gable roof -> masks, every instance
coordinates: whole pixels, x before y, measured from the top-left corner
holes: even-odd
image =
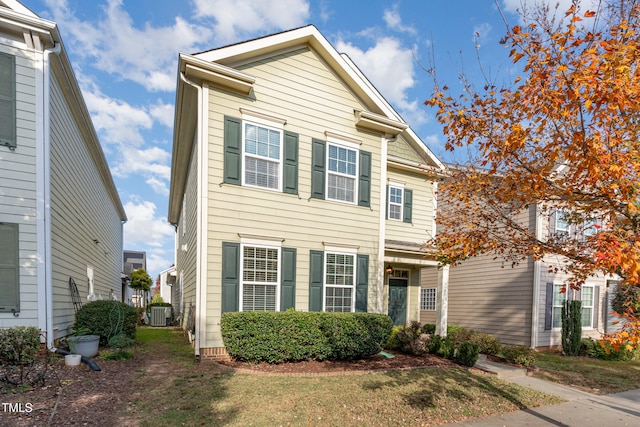
[[[249,94],[255,81],[254,77],[235,69],[244,64],[254,61],[258,58],[271,56],[305,46],[314,50],[347,86],[366,106],[367,110],[354,111],[355,126],[384,134],[390,138],[402,134],[425,160],[427,167],[444,172],[445,166],[426,146],[402,118],[375,88],[347,55],[339,53],[314,25],[306,26],[218,48],[189,55],[180,53],[177,81],[173,149],[171,176],[171,191],[169,203],[169,222],[176,223],[186,177],[186,170],[189,160],[194,137],[197,109],[193,98],[197,93],[184,78],[214,82],[234,92]]]

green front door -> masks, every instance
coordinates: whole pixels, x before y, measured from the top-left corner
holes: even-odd
[[[389,280],[389,292],[388,313],[395,325],[405,325],[407,314],[406,308],[407,294],[407,279],[397,279],[393,278]]]

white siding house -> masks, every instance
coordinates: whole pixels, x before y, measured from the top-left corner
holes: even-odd
[[[122,226],[126,216],[55,23],[40,18],[15,0],[0,0],[0,328],[22,325],[33,326],[40,328],[50,348],[54,340],[67,334],[74,317],[69,281],[73,279],[83,300],[88,297],[121,299],[122,247]]]

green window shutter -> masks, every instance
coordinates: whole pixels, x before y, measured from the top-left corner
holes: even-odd
[[[298,134],[290,132],[284,132],[284,139],[283,180],[283,193],[298,194],[298,153],[299,139]]]
[[[223,242],[222,247],[222,313],[227,312],[235,312],[239,311],[239,296],[240,274],[240,252],[238,243]]]
[[[323,293],[324,271],[324,252],[311,250],[310,253],[310,271],[309,278],[310,276],[309,291],[309,311],[322,311],[323,301],[322,302]]]
[[[0,312],[20,312],[19,298],[20,294],[19,273],[19,228],[18,224],[8,223],[0,223]]]
[[[371,181],[371,152],[361,151],[360,152],[359,158],[360,162],[359,188],[358,195],[358,205],[363,206],[370,207]]]
[[[312,167],[311,198],[325,199],[325,169],[326,147],[325,141],[314,139],[312,141]]]
[[[280,307],[280,311],[284,311],[290,308],[295,308],[295,297],[296,275],[296,248],[282,248],[281,251],[282,255],[281,272],[281,286]]]
[[[552,330],[552,319],[553,297],[553,290],[554,286],[552,282],[548,282],[546,285],[545,313],[545,330]]]
[[[355,312],[368,312],[368,272],[369,256],[364,254],[361,255],[357,255],[356,282],[356,291]]]
[[[16,76],[15,57],[4,53],[0,53],[0,145],[7,146],[12,149],[16,147]]]
[[[403,222],[411,223],[412,221],[412,190],[409,190],[405,189],[404,191],[404,195],[403,218]]]
[[[242,143],[242,119],[225,116],[224,119],[224,170],[223,183],[241,185]]]
[[[600,287],[598,286],[594,286],[593,301],[592,317],[593,321],[592,326],[596,330],[599,326],[599,309]]]

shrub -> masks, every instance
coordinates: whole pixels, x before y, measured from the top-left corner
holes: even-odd
[[[432,335],[431,339],[428,345],[428,352],[431,354],[438,354],[438,352],[443,341],[441,336],[439,335]]]
[[[0,329],[0,366],[10,366],[27,365],[33,363],[37,358],[40,347],[40,331],[34,327],[19,326],[6,329]]]
[[[480,332],[474,332],[471,336],[469,340],[472,342],[477,344],[479,348],[479,352],[484,354],[491,355],[496,355],[499,353],[501,345],[498,338],[486,333]]]
[[[135,341],[124,334],[121,333],[112,337],[108,340],[108,347],[120,349],[130,347],[134,345]]]
[[[426,334],[421,333],[422,329],[419,323],[414,321],[409,326],[401,326],[397,334],[397,340],[399,345],[399,349],[404,352],[415,355],[421,355],[426,354],[428,350],[427,346],[428,342],[428,338]]]
[[[121,350],[114,351],[110,351],[102,353],[100,357],[105,360],[127,360],[132,358],[134,354],[130,351],[126,350],[119,349]]]
[[[476,343],[469,341],[465,341],[460,344],[455,354],[454,358],[455,362],[461,365],[470,367],[475,365],[479,355],[479,347]]]
[[[527,367],[533,365],[535,361],[535,353],[532,349],[522,345],[504,345],[501,349],[501,355],[509,362],[513,363]]]
[[[582,329],[582,318],[581,301],[577,300],[570,301],[565,301],[562,307],[561,314],[562,325],[561,338],[563,353],[568,356],[577,356],[580,352]]]
[[[593,344],[589,356],[603,360],[610,361],[629,361],[638,358],[638,350],[632,351],[626,350],[625,345],[622,345],[620,349],[617,350],[612,347],[610,343],[602,340],[592,341]]]
[[[393,350],[397,350],[401,347],[400,346],[397,335],[398,335],[398,332],[405,326],[394,326],[392,329],[390,336],[386,343],[383,347],[386,349]]]
[[[76,314],[76,320],[73,328],[77,330],[85,327],[89,334],[100,335],[100,345],[107,345],[109,339],[112,337],[122,333],[131,339],[135,339],[137,319],[137,313],[136,309],[118,301],[108,300],[97,300],[89,303],[83,306]]]
[[[422,327],[422,333],[431,335],[435,334],[436,325],[434,324],[424,324]]]
[[[381,351],[384,343],[388,342],[393,326],[391,319],[385,315],[365,313],[291,312],[242,312],[224,313],[221,320],[221,327],[223,340],[229,354],[236,359],[257,362],[279,363],[293,361],[335,359],[340,360],[356,359],[372,355]]]
[[[442,341],[436,353],[440,357],[448,359],[453,359],[455,352],[455,344],[453,340],[447,336]]]

